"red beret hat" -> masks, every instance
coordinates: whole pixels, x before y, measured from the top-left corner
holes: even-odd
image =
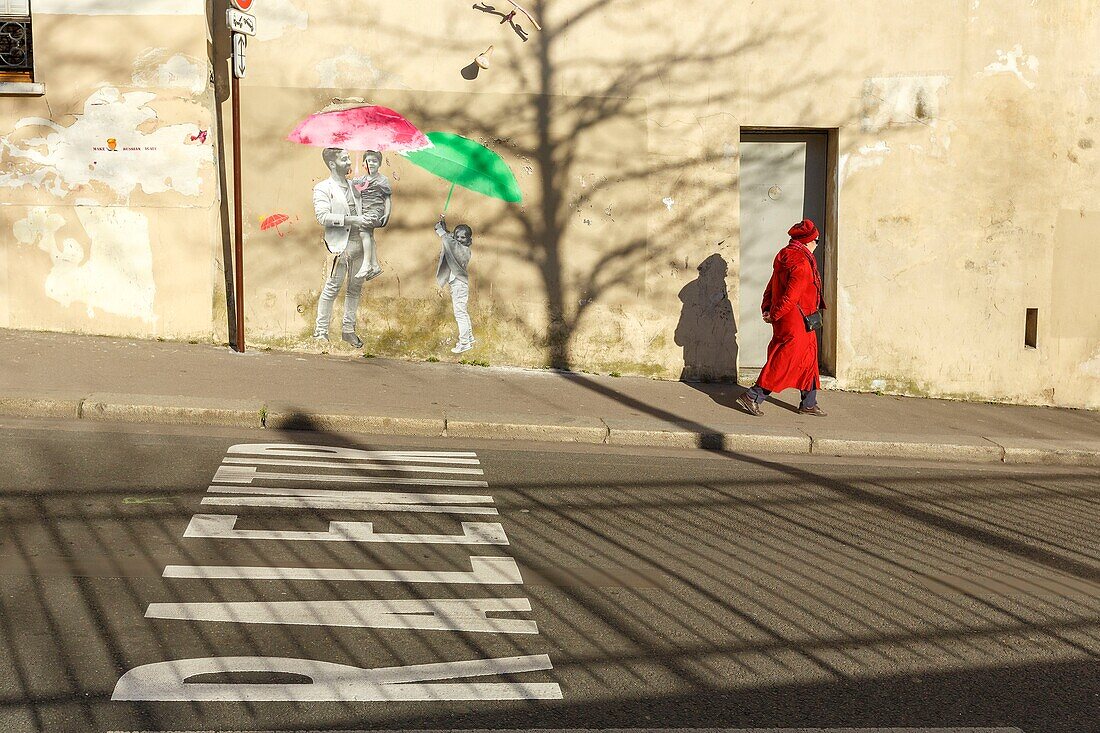
[[[809,219],[805,219],[792,227],[788,232],[792,240],[797,241],[803,244],[807,244],[819,238],[819,231],[813,222]]]

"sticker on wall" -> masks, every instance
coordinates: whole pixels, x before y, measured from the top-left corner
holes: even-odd
[[[190,142],[197,142],[201,145],[206,143],[208,135],[208,130],[200,130],[197,134],[189,135],[188,138]]]
[[[541,31],[541,27],[534,17],[526,10],[514,2],[507,0],[511,8],[508,12],[499,11],[493,6],[483,2],[473,5],[473,9],[496,16],[501,18],[500,25],[507,23],[518,36],[525,42],[529,40],[529,34],[522,26],[514,21],[518,13],[522,13],[535,29]]]
[[[265,231],[270,229],[274,229],[280,238],[284,236],[283,232],[278,227],[290,221],[290,218],[287,214],[277,213],[261,219],[260,230]]]

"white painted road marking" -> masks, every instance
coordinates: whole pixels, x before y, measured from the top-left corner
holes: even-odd
[[[131,669],[117,682],[112,699],[128,701],[320,702],[562,699],[560,685],[546,682],[438,682],[472,677],[544,671],[554,668],[545,654],[372,669],[308,659],[241,656],[222,656],[151,663]],[[307,484],[378,484],[396,486],[488,487],[484,480],[411,476],[366,476],[350,471],[387,471],[410,474],[483,474],[475,453],[364,451],[336,447],[287,444],[234,445],[228,453],[253,459],[225,457],[213,480],[206,496],[201,505],[321,510],[497,515],[492,495],[313,488]],[[395,629],[411,631],[539,634],[535,620],[489,617],[489,613],[529,612],[532,606],[527,598],[474,598],[470,599],[241,601],[152,603],[146,609],[146,618],[173,621]],[[375,568],[338,568],[170,565],[163,570],[166,578],[209,580],[294,580],[334,582],[428,583],[462,585],[523,585],[520,569],[512,557],[470,556],[470,571]],[[373,522],[328,521],[326,531],[236,529],[240,514],[194,514],[183,536],[190,540],[281,541],[509,545],[501,523],[461,522],[462,534],[375,533]],[[256,465],[344,469],[343,473],[258,472]],[[254,683],[240,681],[240,673],[263,673],[292,678]],[[299,484],[291,489],[250,485],[258,479]],[[212,682],[208,675],[234,675]]]
[[[518,634],[538,634],[535,621],[487,617],[488,612],[531,611],[530,601],[526,598],[484,599],[457,599],[302,601],[226,602],[206,603],[153,603],[146,609],[146,618],[244,623],[403,629]]]
[[[1018,728],[846,728],[842,729],[832,728],[737,729],[721,728],[694,729],[686,728],[650,728],[646,729],[626,728],[607,729],[608,733],[1026,733]],[[427,731],[423,733],[531,733],[531,729],[514,730],[500,729],[489,730],[481,729],[464,731],[451,729],[444,731]],[[387,730],[371,731],[330,731],[326,733],[408,733],[408,731]],[[553,733],[592,733],[591,729],[553,729]],[[156,731],[110,731],[107,733],[161,733]],[[280,733],[275,731],[241,731],[237,733]],[[178,733],[218,733],[214,731],[182,731]],[[320,731],[302,731],[299,733],[323,733]]]
[[[339,458],[347,460],[374,460],[467,463],[478,464],[479,460],[474,452],[362,450],[331,446],[282,443],[269,443],[265,444],[244,444],[232,446],[228,449],[227,454],[240,455]]]
[[[256,540],[363,542],[370,543],[461,544],[480,545],[508,545],[509,541],[501,524],[484,522],[461,522],[462,535],[409,534],[395,533],[374,533],[373,522],[329,522],[327,532],[278,530],[235,530],[238,515],[194,515],[184,535],[189,538]]]
[[[487,481],[479,480],[443,479],[341,475],[333,474],[309,474],[274,472],[260,472],[253,466],[221,465],[217,470],[213,481],[217,483],[239,483],[248,484],[255,480],[305,481],[310,482],[392,484],[432,486],[467,487],[488,487]]]
[[[349,464],[336,461],[312,461],[285,459],[257,458],[227,458],[223,459],[223,464],[276,465],[298,467],[340,468],[346,470],[409,472],[483,475],[484,470],[477,468],[446,466],[407,465],[394,465],[387,462],[377,462],[357,464]]]
[[[216,496],[204,498],[200,503],[205,505],[266,507],[301,509],[338,509],[360,511],[375,511],[429,513],[449,513],[491,515],[498,515],[497,509],[490,507],[434,505],[428,504],[397,504],[382,502],[372,502],[316,497],[286,497],[244,496],[238,497]]]
[[[472,572],[458,571],[432,571],[418,570],[317,568],[249,566],[209,566],[169,565],[164,569],[163,578],[217,579],[335,581],[468,584],[518,585],[523,583],[519,568],[514,559],[507,557],[470,557]]]
[[[464,504],[494,504],[494,497],[474,495],[375,491],[310,488],[290,488],[249,486],[222,486],[210,485],[207,493],[246,494],[337,498],[347,500],[365,500],[378,503]]]
[[[149,664],[130,670],[116,684],[111,700],[134,701],[306,702],[337,702],[562,699],[560,688],[556,683],[498,683],[466,682],[443,684],[424,684],[429,681],[550,670],[552,665],[547,654],[518,657],[449,662],[375,669],[368,669],[314,660],[270,657],[218,657],[178,660]],[[230,683],[187,683],[190,677],[221,673],[262,673],[295,675],[310,678],[310,683],[266,684]]]

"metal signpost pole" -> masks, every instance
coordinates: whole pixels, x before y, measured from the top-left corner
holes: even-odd
[[[243,261],[243,226],[240,133],[240,97],[238,76],[234,73],[231,84],[233,128],[232,133],[233,143],[234,217],[234,251],[236,324],[235,333],[235,351],[243,353],[245,350],[244,323],[244,284]]]
[[[240,80],[246,72],[245,51],[247,44],[247,36],[256,34],[256,18],[247,13],[255,0],[230,0],[234,8],[227,9],[227,25],[231,31],[232,64],[231,90],[233,127],[232,131],[234,196],[234,268],[235,310],[235,351],[245,352],[244,317],[243,227],[241,140]]]

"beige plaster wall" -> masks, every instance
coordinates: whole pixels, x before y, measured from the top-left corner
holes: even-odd
[[[211,254],[218,225],[213,107],[207,46],[207,22],[200,3],[190,3],[198,13],[168,16],[143,15],[137,2],[131,14],[83,15],[64,12],[64,3],[46,3],[59,12],[33,15],[36,81],[45,84],[45,96],[2,98],[0,119],[0,326],[117,335],[209,339],[211,332],[212,273]],[[108,150],[108,139],[115,139],[115,150]]]
[[[356,96],[400,110],[423,129],[460,133],[493,147],[517,173],[525,201],[515,206],[458,191],[449,218],[475,226],[472,311],[482,344],[467,356],[495,364],[552,365],[679,378],[688,351],[697,359],[690,376],[729,376],[730,313],[738,313],[738,142],[741,127],[822,128],[836,132],[834,259],[837,381],[843,388],[1100,408],[1100,321],[1085,295],[1100,264],[1096,245],[1100,124],[1094,112],[1100,64],[1089,50],[1100,43],[1100,9],[1086,0],[1034,4],[1007,0],[934,0],[918,3],[696,0],[530,2],[545,27],[524,44],[495,20],[453,0],[354,4],[333,0],[260,0],[243,88],[246,302],[250,343],[306,349],[326,259],[310,212],[309,189],[325,172],[317,151],[284,141],[296,122],[335,96]],[[173,176],[150,181],[144,165],[89,179],[48,163],[76,149],[50,152],[47,129],[24,121],[39,117],[98,140],[106,130],[89,101],[131,109],[134,139],[213,128],[215,97],[228,124],[226,40],[220,34],[208,50],[205,17],[36,16],[38,66],[48,98],[6,101],[0,113],[0,232],[0,326],[181,337],[226,332],[221,189],[213,147],[199,159],[164,136],[148,146]],[[371,354],[447,359],[454,328],[446,300],[431,280],[438,243],[431,231],[447,186],[392,154],[384,171],[395,180],[394,219],[379,238],[386,275],[368,284],[358,323]],[[458,71],[492,43],[491,68],[469,83]],[[1038,349],[1024,348],[1024,312],[1039,308]],[[218,83],[212,90],[184,70],[213,61]],[[277,232],[258,227],[273,212],[292,218]]]
[[[677,325],[689,308],[677,296],[698,277],[696,266],[715,253],[728,262],[727,287],[737,313],[737,151],[740,126],[837,129],[838,140],[836,261],[837,377],[841,386],[904,393],[1097,407],[1100,403],[1100,319],[1080,304],[1081,273],[1100,265],[1089,235],[1097,123],[1089,111],[1097,80],[1095,62],[1074,50],[1095,46],[1098,11],[1083,0],[1055,4],[949,0],[892,7],[871,1],[820,4],[729,2],[577,2],[532,4],[545,29],[525,44],[464,3],[424,0],[396,5],[364,5],[350,16],[339,2],[279,0],[257,12],[269,31],[251,46],[248,88],[256,99],[284,99],[269,88],[282,87],[295,99],[280,130],[274,110],[263,117],[272,140],[245,154],[255,181],[273,157],[285,156],[273,194],[257,194],[257,200],[289,208],[300,218],[292,238],[252,243],[250,256],[276,272],[253,281],[257,338],[296,342],[309,332],[323,258],[312,243],[305,192],[325,170],[278,139],[308,107],[309,89],[318,105],[328,96],[355,95],[399,109],[424,128],[457,132],[491,144],[520,172],[523,208],[460,195],[457,212],[480,231],[474,263],[476,318],[490,337],[480,357],[494,363],[551,364],[679,377],[684,353]],[[371,351],[422,356],[440,352],[450,328],[445,304],[433,293],[432,182],[391,156],[390,168],[399,175],[394,228],[379,239],[392,275],[369,284],[360,324]],[[459,68],[492,43],[492,67],[472,83],[459,78]],[[696,340],[728,338],[717,307],[701,318]],[[1023,348],[1024,310],[1040,308],[1039,349]]]

